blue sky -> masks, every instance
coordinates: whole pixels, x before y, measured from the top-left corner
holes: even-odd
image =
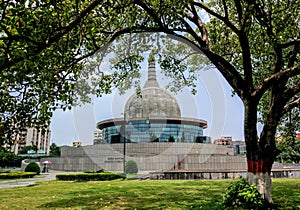
[[[213,140],[225,136],[232,136],[234,140],[239,140],[243,139],[243,105],[238,96],[232,96],[231,88],[221,75],[214,69],[199,72],[197,84],[197,95],[192,95],[187,87],[183,91],[175,95],[181,108],[182,117],[186,117],[199,118],[207,121],[209,127],[204,130],[204,134],[211,137]],[[80,141],[85,145],[93,144],[93,133],[96,129],[96,123],[103,120],[122,116],[125,103],[129,96],[135,92],[131,89],[123,95],[119,95],[117,91],[113,91],[111,95],[106,95],[100,98],[94,98],[93,103],[83,105],[80,107],[75,107],[69,111],[58,110],[54,113],[51,124],[51,142],[60,145],[71,145],[75,141]],[[159,83],[162,88],[167,79],[159,74],[159,69],[157,69]],[[143,74],[141,81],[142,86],[146,79],[146,69],[143,69]]]

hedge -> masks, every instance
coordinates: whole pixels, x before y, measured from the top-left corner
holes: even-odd
[[[34,172],[10,172],[8,173],[0,173],[0,179],[18,179],[27,178],[31,178],[37,174]]]
[[[99,173],[80,173],[62,174],[57,174],[56,177],[57,180],[66,181],[105,181],[117,179],[124,178],[121,173],[103,172]]]

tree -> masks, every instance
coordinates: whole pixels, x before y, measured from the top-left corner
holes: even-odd
[[[9,167],[20,167],[21,165],[22,158],[16,155],[12,152],[8,150],[5,148],[0,148],[0,168]]]
[[[137,174],[138,172],[138,166],[136,162],[132,160],[130,160],[126,162],[125,169],[125,173],[128,174]]]
[[[76,94],[76,85],[86,87],[85,81],[75,82],[84,77],[80,72],[85,64],[85,58],[93,54],[123,34],[131,34],[145,32],[160,32],[174,36],[183,40],[205,55],[230,84],[233,90],[241,99],[244,105],[244,132],[247,149],[248,181],[256,184],[264,199],[271,201],[271,181],[270,174],[274,160],[278,152],[275,143],[275,133],[281,117],[300,104],[299,30],[300,6],[297,0],[277,1],[238,1],[234,0],[222,1],[218,0],[204,1],[189,0],[185,1],[162,1],[154,0],[150,1],[124,0],[115,1],[95,0],[91,2],[70,0],[64,1],[7,1],[1,3],[0,69],[5,74],[1,74],[1,122],[0,126],[2,141],[7,139],[9,128],[21,127],[27,124],[44,122],[49,120],[53,110],[58,107],[66,108],[75,101],[80,94]],[[114,86],[120,86],[132,68],[125,71],[106,75],[100,71],[101,77],[96,89],[92,89],[98,96],[108,92]],[[190,70],[180,68],[180,60],[172,59],[174,66],[174,75],[184,80],[183,70]],[[263,125],[262,131],[259,135],[257,128],[258,117],[262,117]],[[126,60],[133,65],[130,55]],[[92,91],[88,87],[80,90]]]
[[[277,155],[277,160],[281,162],[292,163],[292,162],[297,163],[299,163],[300,161],[300,138],[296,138],[293,140],[292,141],[290,137],[282,137],[281,139],[276,142],[277,143],[277,147],[280,152],[278,156]]]
[[[300,128],[300,110],[295,109],[288,112],[288,114],[284,117],[282,119],[278,127],[278,136],[276,139],[276,145],[280,153],[278,155],[276,159],[279,161],[283,162],[292,162],[299,163],[300,159],[300,138],[297,138],[297,133],[299,132]]]
[[[173,136],[170,136],[168,140],[170,142],[175,142],[175,140]]]
[[[32,151],[37,152],[38,150],[38,149],[37,145],[33,145],[31,146],[26,146],[22,147],[22,148],[19,152],[19,154],[28,154],[28,151]]]
[[[61,152],[61,148],[59,147],[54,143],[53,142],[50,146],[50,156],[53,157],[60,157]]]
[[[155,135],[152,133],[150,135],[150,142],[159,142],[159,138]]]

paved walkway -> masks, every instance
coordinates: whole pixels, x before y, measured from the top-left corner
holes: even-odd
[[[41,175],[46,175],[43,177],[33,178],[23,179],[7,180],[0,180],[0,189],[3,188],[9,188],[18,187],[35,185],[36,182],[45,181],[55,180],[56,174],[60,174],[73,173],[73,172],[60,171],[50,170],[49,173],[41,173]]]

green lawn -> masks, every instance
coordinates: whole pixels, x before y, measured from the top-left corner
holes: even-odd
[[[5,189],[0,189],[0,209],[95,209],[111,209],[115,210],[122,209],[205,209],[223,209],[221,202],[223,193],[231,181],[217,180],[186,181],[182,180],[174,181],[128,181],[114,180],[116,181],[92,182],[75,182],[59,181],[39,182],[36,186]],[[300,179],[273,179],[273,198],[275,202],[280,204],[282,209],[298,209],[297,206],[300,206]]]

